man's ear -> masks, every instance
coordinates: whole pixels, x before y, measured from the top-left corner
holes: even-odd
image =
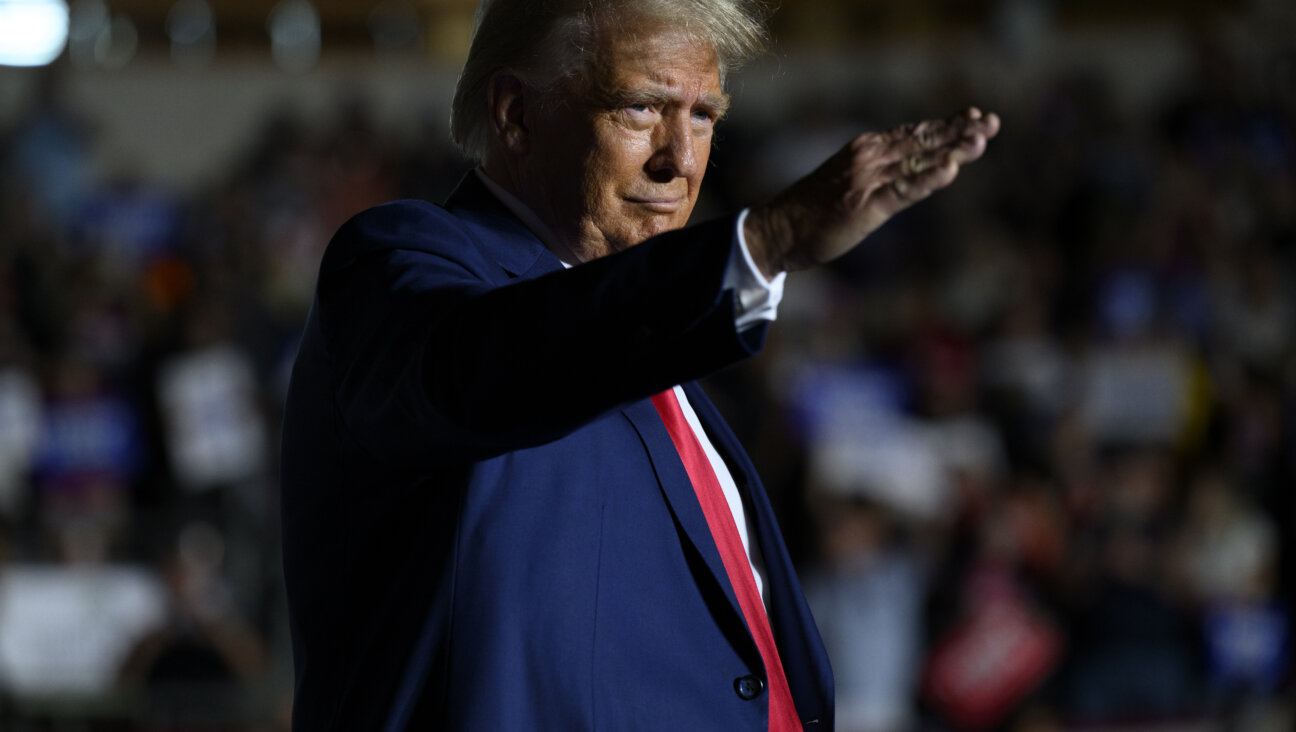
[[[528,123],[527,106],[534,103],[533,91],[517,76],[506,71],[499,71],[491,78],[488,97],[490,117],[494,134],[508,152],[515,154],[524,154],[529,150],[530,134]]]

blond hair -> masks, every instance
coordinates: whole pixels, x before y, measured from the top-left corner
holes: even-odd
[[[680,29],[715,48],[722,84],[728,74],[764,49],[769,38],[764,25],[770,11],[762,0],[483,0],[477,12],[474,33],[467,60],[459,76],[452,104],[450,131],[452,139],[468,157],[481,162],[489,143],[490,126],[487,106],[490,80],[501,69],[509,69],[523,76],[529,83],[545,88],[583,69],[595,59],[589,58],[593,34],[598,22],[616,21],[631,27],[632,21],[661,23]]]

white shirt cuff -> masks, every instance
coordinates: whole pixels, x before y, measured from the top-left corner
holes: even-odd
[[[743,209],[737,218],[730,258],[725,274],[724,288],[734,290],[736,310],[735,324],[738,331],[742,332],[765,322],[771,322],[776,319],[777,307],[783,296],[786,273],[781,272],[768,281],[759,270],[751,256],[744,234],[744,224],[749,209]]]

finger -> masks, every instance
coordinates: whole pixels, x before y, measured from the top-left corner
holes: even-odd
[[[997,114],[991,113],[984,117],[986,129],[985,131],[987,139],[992,138],[997,135],[1001,127],[1001,121]]]
[[[961,149],[980,137],[982,143],[997,134],[999,125],[998,117],[994,114],[984,115],[975,107],[944,120],[929,120],[912,125],[905,125],[888,132],[889,148],[877,157],[877,162],[886,165],[912,155],[931,151]]]
[[[912,154],[890,164],[881,170],[879,176],[885,183],[904,178],[913,178],[933,169],[943,166],[955,151],[946,149]],[[961,158],[955,158],[955,162],[961,164]]]
[[[912,155],[930,151],[960,150],[956,157],[959,163],[975,160],[984,150],[984,142],[998,133],[1000,119],[994,114],[985,115],[977,108],[973,107],[944,120],[931,120],[902,126],[885,133],[866,133],[855,138],[850,146],[855,157],[857,169],[872,172],[881,170]]]
[[[904,157],[945,147],[956,142],[962,137],[962,128],[946,121],[936,120],[927,120],[922,122],[897,128],[890,133],[891,151],[900,157]]]
[[[964,126],[962,138],[955,143],[955,147],[963,149],[981,145],[997,135],[1001,125],[999,117],[992,112],[971,122]]]
[[[1000,130],[1001,124],[999,117],[993,113],[980,118],[983,124],[969,129],[969,133],[951,148],[952,157],[957,163],[962,164],[976,160],[984,154],[989,140],[996,136]],[[980,112],[973,107],[973,111]]]
[[[946,159],[942,164],[914,175],[897,177],[877,191],[876,198],[879,205],[890,215],[917,202],[926,198],[936,191],[952,183],[958,173],[959,165],[951,159]]]
[[[976,160],[984,154],[987,146],[987,138],[979,134],[972,137],[960,140],[958,144],[949,149],[948,153],[955,162],[961,165]]]
[[[982,112],[979,108],[972,106],[962,112],[953,115],[947,120],[952,124],[961,124],[973,131],[983,133],[992,138],[997,132],[1000,125],[1000,120],[996,114],[992,112],[987,114]]]

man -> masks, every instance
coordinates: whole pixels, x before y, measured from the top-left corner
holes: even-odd
[[[499,0],[485,3],[454,102],[453,136],[480,163],[442,207],[402,201],[359,214],[336,234],[322,261],[316,299],[293,374],[284,427],[283,506],[285,561],[297,675],[295,730],[776,730],[833,728],[831,672],[763,490],[745,454],[692,380],[756,352],[773,317],[785,271],[814,266],[848,251],[892,214],[953,180],[959,165],[978,158],[999,122],[977,112],[855,140],[813,174],[764,206],[685,229],[705,171],[713,128],[727,106],[722,77],[762,43],[761,18],[746,0]]]

